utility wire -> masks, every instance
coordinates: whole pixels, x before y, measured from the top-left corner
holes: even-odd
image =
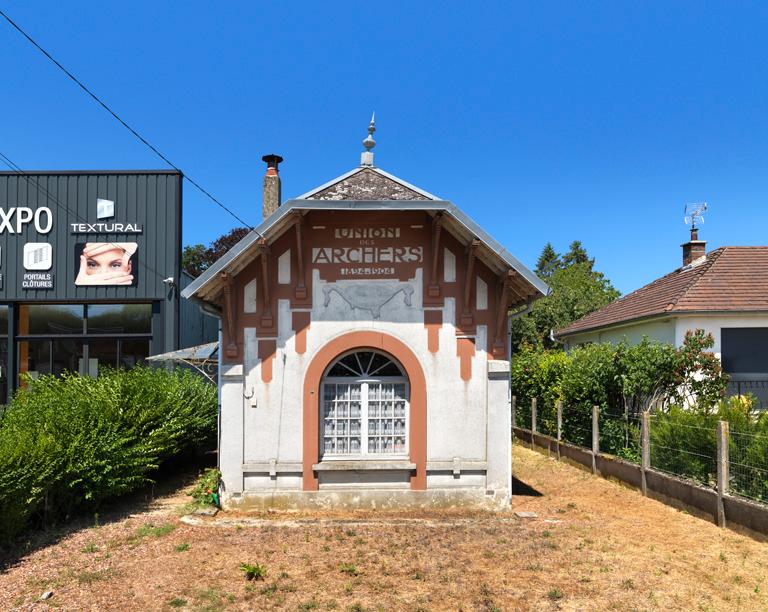
[[[73,74],[68,70],[5,13],[0,9],[0,15],[46,57],[62,71],[88,95],[156,155],[175,170],[181,173],[184,178],[212,201],[252,231],[255,229],[187,174],[183,171],[125,121]]]

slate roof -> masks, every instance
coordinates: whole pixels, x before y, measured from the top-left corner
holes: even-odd
[[[666,275],[557,331],[556,335],[561,337],[645,318],[675,313],[712,312],[745,312],[768,311],[768,246],[730,246],[719,248],[708,253],[703,261],[691,266],[680,268]]]

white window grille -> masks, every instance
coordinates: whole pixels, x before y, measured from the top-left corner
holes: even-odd
[[[345,355],[332,364],[323,380],[322,387],[321,447],[324,457],[347,457],[408,456],[408,406],[409,390],[408,381],[400,366],[385,354],[371,351],[360,351]]]

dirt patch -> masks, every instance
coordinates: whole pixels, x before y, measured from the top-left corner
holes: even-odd
[[[764,544],[642,497],[636,492],[516,445],[514,449],[514,474],[524,495],[514,497],[513,510],[535,512],[536,518],[519,518],[512,513],[284,513],[241,514],[224,512],[214,517],[179,518],[178,506],[184,501],[178,492],[150,508],[104,526],[81,529],[27,555],[0,576],[0,609],[153,609],[431,610],[678,609],[683,610],[768,609],[768,553]],[[246,580],[241,562],[267,570],[264,579]],[[47,590],[55,591],[48,601],[36,601]]]

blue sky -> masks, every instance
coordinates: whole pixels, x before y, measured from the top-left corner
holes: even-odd
[[[618,289],[626,293],[678,266],[687,232],[682,213],[685,202],[707,200],[711,206],[700,235],[710,246],[767,244],[768,158],[768,4],[681,2],[490,2],[180,3],[4,2],[3,9],[178,165],[251,223],[259,221],[263,153],[282,154],[283,197],[293,197],[357,166],[370,112],[377,111],[376,163],[385,170],[459,205],[520,259],[532,267],[546,240],[563,252],[573,239],[580,239]],[[24,169],[163,168],[163,164],[4,22],[0,23],[3,82],[0,98],[0,150]],[[189,186],[185,187],[185,243],[207,242],[237,224]]]

